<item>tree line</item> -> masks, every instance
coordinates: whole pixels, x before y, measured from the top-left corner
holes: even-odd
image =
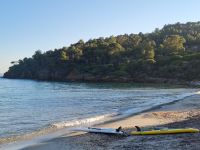
[[[26,58],[17,61],[13,61],[12,65],[4,75],[5,78],[39,79],[40,80],[69,81],[115,81],[113,80],[120,81],[120,80],[145,82],[149,79],[167,79],[188,81],[200,79],[200,22],[190,22],[183,24],[179,23],[166,25],[161,29],[156,29],[151,33],[127,34],[115,36],[112,36],[105,38],[92,39],[85,42],[81,40],[69,46],[44,52],[38,49],[31,58]]]

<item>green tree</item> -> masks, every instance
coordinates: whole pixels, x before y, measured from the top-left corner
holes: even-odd
[[[37,50],[36,52],[35,50],[35,53],[32,57],[35,59],[40,59],[42,56],[42,51],[41,50]]]
[[[69,60],[69,56],[68,56],[66,51],[61,50],[60,53],[60,60],[66,61]]]
[[[154,48],[156,47],[156,43],[154,41],[150,40],[144,40],[141,45],[142,47],[141,46],[142,52],[142,53],[144,56],[146,60],[150,59],[154,60],[155,54]]]
[[[82,56],[83,52],[82,54],[82,49],[78,48],[73,45],[72,45],[67,49],[66,54],[69,58],[70,61],[73,61],[78,59]]]
[[[166,37],[164,41],[163,42],[164,53],[167,54],[179,54],[185,51],[184,43],[186,42],[184,38],[182,36],[176,35],[172,35],[167,37]]]

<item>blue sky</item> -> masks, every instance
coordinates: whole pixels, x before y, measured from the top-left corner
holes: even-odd
[[[39,49],[43,51],[70,45],[72,43],[76,42],[80,39],[87,40],[91,38],[95,38],[108,36],[128,33],[149,32],[153,31],[156,27],[161,28],[163,25],[177,22],[200,21],[200,0],[0,0],[0,73],[7,71],[11,61],[21,59],[25,57],[31,57],[34,52]]]

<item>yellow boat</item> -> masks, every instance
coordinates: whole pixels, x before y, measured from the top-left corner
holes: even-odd
[[[133,131],[129,134],[134,135],[152,135],[167,134],[171,134],[186,133],[196,133],[200,131],[199,129],[191,128],[182,128],[180,129],[165,129],[157,130],[141,131]]]

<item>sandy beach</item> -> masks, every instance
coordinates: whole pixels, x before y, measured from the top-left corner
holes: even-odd
[[[83,150],[95,149],[99,150],[114,149],[118,150],[123,149],[136,149],[140,150],[147,149],[157,150],[162,149],[187,149],[194,150],[199,149],[200,141],[200,133],[184,134],[169,135],[131,136],[120,136],[97,134],[85,133],[72,133],[71,135],[67,134],[63,136],[44,142],[31,146],[23,148],[23,150],[61,150],[72,149],[76,150],[85,149]],[[200,95],[194,95],[181,100],[177,101],[146,112],[113,122],[100,125],[96,127],[106,127],[116,128],[122,126],[125,131],[130,131],[135,130],[134,126],[136,125],[143,128],[158,127],[181,128],[189,127],[196,128],[200,128]]]

